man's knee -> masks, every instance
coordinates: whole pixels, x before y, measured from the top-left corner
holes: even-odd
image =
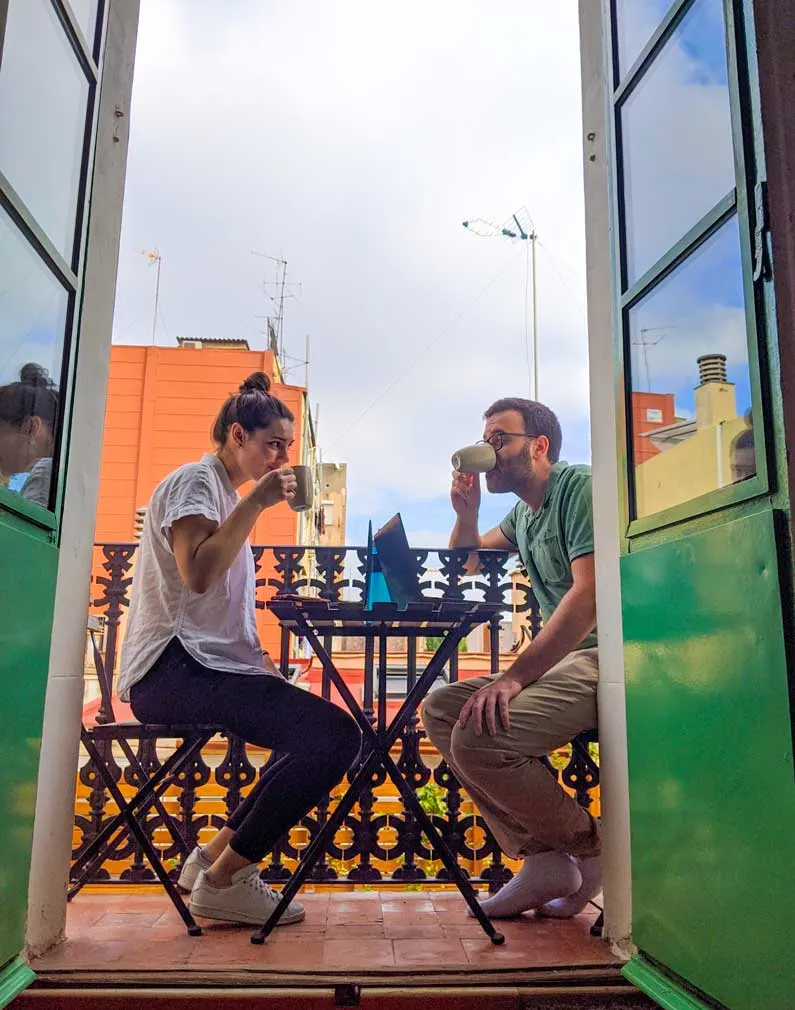
[[[470,771],[474,774],[480,769],[498,769],[503,766],[508,771],[514,759],[520,757],[505,740],[490,735],[485,727],[479,735],[475,730],[474,721],[470,719],[463,728],[458,724],[454,727],[450,742],[451,754],[457,767],[464,771]]]
[[[446,685],[431,692],[425,699],[421,707],[421,717],[423,725],[429,737],[433,740],[435,732],[442,727],[447,727],[448,733],[450,724],[457,719],[464,702],[456,685]]]

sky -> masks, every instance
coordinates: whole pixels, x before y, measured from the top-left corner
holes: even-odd
[[[157,249],[162,258],[157,342],[168,346],[179,336],[246,337],[254,348],[264,346],[264,318],[274,310],[262,281],[275,281],[277,267],[263,255],[287,259],[289,291],[285,314],[285,346],[290,355],[303,360],[306,334],[310,334],[310,400],[319,406],[319,440],[325,459],[349,464],[348,542],[362,543],[369,518],[379,525],[399,508],[415,547],[446,544],[452,520],[448,497],[451,453],[481,436],[483,410],[499,396],[529,395],[526,246],[506,239],[479,237],[461,226],[464,219],[503,222],[524,206],[537,226],[540,397],[559,413],[564,432],[564,456],[572,462],[589,460],[580,86],[576,4],[526,0],[381,4],[351,0],[278,4],[247,0],[143,0],[137,53],[114,338],[119,343],[151,343],[155,272],[141,251]],[[491,526],[508,512],[514,501],[503,495],[484,502],[482,526]],[[303,384],[304,367],[294,363],[288,380]]]

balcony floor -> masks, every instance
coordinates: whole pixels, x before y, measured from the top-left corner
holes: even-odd
[[[463,899],[455,892],[407,892],[403,891],[307,893],[300,896],[308,914],[304,923],[278,928],[262,947],[249,943],[251,929],[201,921],[205,935],[191,939],[166,896],[153,890],[151,894],[80,893],[68,908],[67,939],[59,948],[30,962],[35,972],[53,982],[78,973],[85,981],[95,974],[123,973],[130,979],[187,983],[211,980],[225,974],[319,980],[322,976],[403,977],[463,976],[498,977],[576,970],[574,974],[601,979],[616,975],[619,963],[604,942],[589,934],[597,913],[594,908],[569,921],[542,920],[530,914],[499,924],[507,942],[498,947],[491,944],[475,921],[467,916]]]

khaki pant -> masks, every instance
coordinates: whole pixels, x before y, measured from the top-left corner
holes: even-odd
[[[510,730],[503,730],[498,716],[498,735],[491,737],[484,727],[482,735],[476,735],[471,719],[463,730],[456,722],[467,699],[492,678],[482,676],[437,689],[426,698],[422,710],[422,718],[427,734],[470,795],[503,851],[512,858],[555,849],[576,856],[594,856],[601,851],[597,821],[561,788],[539,759],[571,741],[576,735],[597,726],[596,697],[598,674],[598,654],[596,648],[573,652],[510,702]]]

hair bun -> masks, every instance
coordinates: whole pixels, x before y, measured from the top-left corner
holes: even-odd
[[[51,386],[53,384],[46,369],[42,366],[36,363],[31,362],[23,366],[20,371],[20,380],[23,384],[34,387]]]
[[[241,385],[239,389],[241,393],[257,391],[268,394],[271,387],[271,380],[264,372],[254,372]]]

